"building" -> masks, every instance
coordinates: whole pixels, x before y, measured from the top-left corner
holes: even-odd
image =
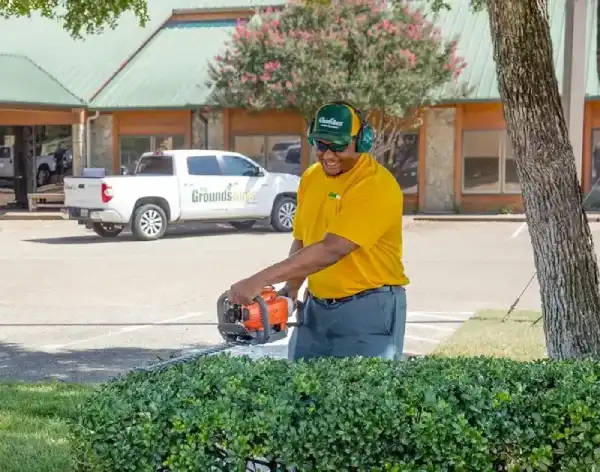
[[[203,85],[207,62],[221,51],[238,18],[250,16],[255,6],[282,5],[286,0],[148,0],[151,19],[144,29],[138,26],[132,15],[125,15],[116,29],[78,41],[71,38],[58,23],[39,18],[0,20],[0,129],[0,160],[10,146],[30,156],[44,154],[40,136],[49,143],[71,138],[74,174],[86,167],[104,167],[108,173],[119,173],[121,166],[130,167],[141,153],[162,146],[223,148],[243,152],[271,168],[274,162],[286,162],[284,171],[299,172],[311,162],[311,151],[305,140],[305,120],[293,113],[274,111],[250,115],[241,109],[226,109],[208,116],[203,111],[207,93]],[[427,113],[419,132],[407,134],[404,142],[405,164],[398,175],[405,192],[407,212],[491,212],[517,210],[522,206],[515,166],[507,136],[498,92],[486,13],[470,13],[467,0],[453,0],[454,8],[435,20],[446,36],[459,36],[459,52],[469,63],[461,78],[473,88],[472,97],[459,103],[445,103]],[[600,90],[595,70],[595,15],[590,15],[582,184],[587,192],[600,176]],[[562,68],[564,8],[562,0],[551,0],[551,19],[557,71]]]

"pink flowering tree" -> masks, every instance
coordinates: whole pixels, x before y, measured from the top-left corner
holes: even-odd
[[[379,157],[396,155],[394,147],[401,143],[400,136],[405,129],[418,125],[421,111],[443,99],[466,93],[457,82],[465,63],[456,53],[456,42],[442,38],[439,29],[420,12],[405,5],[391,6],[384,0],[333,0],[326,2],[289,1],[280,11],[269,9],[260,11],[248,22],[239,22],[223,54],[210,62],[208,87],[212,89],[212,107],[239,107],[257,111],[268,109],[294,109],[303,115],[308,122],[320,105],[329,100],[348,100],[364,111],[377,132],[374,154]]]

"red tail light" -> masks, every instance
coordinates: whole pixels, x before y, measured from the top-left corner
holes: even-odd
[[[113,197],[113,190],[111,186],[105,183],[101,183],[101,195],[102,203],[107,203],[111,201]]]

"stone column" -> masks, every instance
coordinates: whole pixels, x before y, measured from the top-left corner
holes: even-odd
[[[205,142],[206,136],[206,131],[207,125],[205,122],[206,118],[202,115],[201,110],[195,108],[192,112],[192,140],[191,145],[192,149],[203,149],[207,148],[207,143]]]
[[[208,144],[207,148],[210,149],[221,150],[225,149],[225,144],[223,132],[223,116],[222,112],[212,112],[207,115],[208,121]]]
[[[72,170],[74,176],[80,176],[85,166],[84,158],[86,146],[85,140],[86,136],[85,127],[85,113],[83,110],[79,110],[78,116],[79,122],[72,125],[72,158],[73,156]]]
[[[107,175],[114,175],[113,131],[113,117],[110,115],[100,115],[97,119],[91,122],[91,167],[104,168]]]
[[[418,191],[424,191],[424,206],[421,210],[425,212],[452,212],[454,208],[454,179],[455,121],[456,110],[453,107],[427,110],[426,129],[425,188]]]

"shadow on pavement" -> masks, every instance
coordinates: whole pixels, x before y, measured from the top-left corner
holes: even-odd
[[[161,360],[165,360],[181,354],[181,350],[165,349],[153,349],[121,347],[86,350],[72,350],[56,352],[34,351],[25,350],[20,345],[8,343],[0,343],[0,378],[4,381],[31,381],[54,380],[91,383],[103,382],[138,367],[143,367]],[[201,349],[212,347],[211,345],[195,345],[194,348]]]
[[[237,230],[233,228],[225,228],[217,226],[209,227],[173,227],[169,229],[162,239],[179,239],[199,237],[204,237],[228,235],[236,234],[254,236],[260,236],[274,233],[273,229],[267,226],[263,227],[257,227],[247,230]],[[23,241],[43,244],[56,245],[98,244],[113,243],[137,243],[130,231],[125,231],[116,238],[101,238],[90,231],[80,227],[79,231],[84,231],[88,234],[77,236],[27,239]]]

